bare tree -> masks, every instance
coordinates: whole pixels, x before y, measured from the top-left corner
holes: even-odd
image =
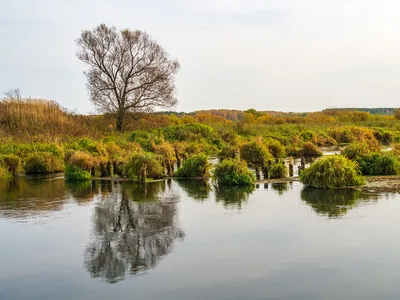
[[[16,100],[21,100],[22,98],[21,93],[19,88],[14,88],[5,92],[4,95],[5,95],[7,99]]]
[[[91,100],[101,111],[113,113],[116,119],[116,130],[123,131],[124,117],[128,114],[152,110],[157,107],[167,108],[174,106],[177,102],[175,95],[175,75],[179,69],[179,63],[175,60],[171,60],[164,49],[146,33],[138,30],[132,31],[128,29],[117,32],[116,28],[102,24],[92,30],[83,30],[81,36],[77,41],[78,48],[77,57],[90,66],[89,70],[85,74],[87,78],[87,86]]]

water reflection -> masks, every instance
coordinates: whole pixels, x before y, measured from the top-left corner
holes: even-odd
[[[330,218],[338,218],[345,215],[348,211],[357,206],[360,201],[376,200],[378,196],[373,194],[369,194],[363,193],[356,189],[316,189],[307,187],[302,189],[301,194],[301,199],[303,200],[314,209],[316,213],[322,215],[327,216]]]
[[[6,218],[23,219],[30,216],[34,216],[52,211],[61,210],[64,204],[68,201],[65,190],[65,181],[61,178],[51,177],[30,178],[23,177],[13,180],[0,180],[0,216]]]
[[[236,208],[240,210],[247,201],[249,197],[255,189],[254,186],[219,186],[215,185],[215,198],[217,203],[219,202],[223,204],[225,208]]]
[[[289,183],[285,182],[281,183],[272,183],[271,185],[272,189],[278,193],[280,195],[282,195],[289,190]]]
[[[107,193],[108,189],[106,188],[111,184],[106,182],[102,183],[97,181],[86,180],[88,181],[68,181],[65,183],[66,189],[69,195],[78,203],[86,203],[92,201],[95,195],[99,193]]]
[[[205,180],[176,180],[176,181],[181,188],[186,192],[188,196],[196,200],[201,201],[207,200],[209,198],[211,190],[211,186],[209,182]]]
[[[100,278],[109,283],[114,283],[122,280],[128,275],[137,275],[155,267],[161,259],[171,251],[175,240],[184,238],[184,232],[179,228],[176,216],[177,209],[176,204],[178,198],[172,194],[162,198],[160,194],[165,192],[165,182],[140,185],[114,184],[110,193],[102,198],[94,210],[92,238],[85,251],[85,266],[93,278]]]
[[[170,188],[165,181],[161,181],[157,182],[149,183],[145,184],[141,184],[121,183],[122,190],[131,201],[138,202],[154,201],[164,199],[164,201],[166,197],[172,197],[171,201],[172,200],[177,200],[177,196],[173,194],[167,193],[166,194],[167,186],[169,190]]]

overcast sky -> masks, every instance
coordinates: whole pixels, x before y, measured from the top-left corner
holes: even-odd
[[[85,86],[84,65],[75,56],[77,49],[75,42],[82,29],[91,29],[102,23],[122,28],[139,29],[147,32],[181,63],[181,69],[177,77],[178,111],[191,111],[201,109],[219,108],[297,111],[311,111],[331,107],[400,107],[400,1],[396,0],[151,0],[144,1],[132,0],[21,0],[7,1],[3,0],[0,9],[0,92],[16,87],[20,88],[23,95],[56,100],[66,107],[81,112],[91,112],[96,111],[89,100]]]

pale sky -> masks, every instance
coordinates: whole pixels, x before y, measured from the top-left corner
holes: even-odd
[[[77,50],[75,42],[82,29],[91,29],[102,23],[122,29],[127,28],[145,30],[164,47],[173,58],[177,58],[182,66],[177,78],[178,111],[219,108],[297,111],[312,111],[330,107],[400,107],[400,1],[394,0],[151,0],[144,1],[132,0],[18,0],[10,1],[0,0],[0,93],[13,88],[20,88],[22,95],[56,100],[63,106],[79,112],[95,112],[94,108],[88,98],[83,71],[87,67],[74,56]]]

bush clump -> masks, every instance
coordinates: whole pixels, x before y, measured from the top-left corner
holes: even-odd
[[[267,147],[265,147],[261,141],[262,140],[255,140],[257,141],[250,142],[242,145],[241,149],[240,150],[240,154],[241,158],[245,160],[248,163],[254,165],[261,165],[262,163],[272,159],[272,156]]]
[[[246,164],[244,161],[240,161],[236,159],[228,159],[216,165],[213,174],[213,181],[220,185],[253,185],[256,179],[253,173],[248,169]]]
[[[7,168],[1,165],[0,166],[0,179],[3,179],[8,178],[12,176],[8,171]]]
[[[391,153],[378,153],[374,152],[367,155],[358,156],[355,161],[358,163],[360,170],[363,175],[400,175],[400,165],[399,158]]]
[[[60,172],[64,171],[64,164],[63,160],[57,157],[53,154],[49,152],[39,152],[37,153],[33,153],[28,156],[24,165],[24,170],[26,174],[35,173],[51,173]]]
[[[317,146],[310,142],[306,142],[302,147],[301,152],[301,156],[308,157],[318,157],[323,155],[321,151],[319,150]]]
[[[77,150],[79,151],[69,151],[65,154],[65,158],[64,158],[66,165],[68,165],[84,170],[89,171],[94,167],[96,163],[94,157],[90,154],[86,152]]]
[[[283,161],[279,161],[279,162],[273,164],[269,170],[269,178],[272,179],[279,179],[286,178],[288,175],[288,169],[286,165]]]
[[[213,128],[207,125],[195,123],[191,124],[186,124],[168,127],[163,129],[163,134],[166,139],[172,141],[178,140],[179,141],[197,141],[202,138],[209,139],[211,138],[214,132]]]
[[[235,159],[237,155],[237,151],[238,152],[236,148],[231,146],[226,146],[221,149],[221,150],[218,154],[218,158],[220,162],[221,162],[227,159]]]
[[[9,172],[12,176],[16,177],[19,172],[21,172],[21,160],[18,156],[11,154],[7,155],[4,155],[0,157],[0,161],[1,165],[3,165],[7,172]]]
[[[307,186],[310,186],[316,188],[335,188],[353,186],[358,186],[363,184],[364,180],[360,173],[360,172],[356,163],[341,155],[335,155],[331,156],[325,157],[312,164],[309,168],[300,173],[300,181]]]
[[[211,166],[205,154],[198,154],[200,155],[195,155],[189,158],[184,162],[182,167],[178,169],[174,176],[176,177],[183,178],[205,178],[209,177],[209,171]]]
[[[88,180],[92,178],[92,177],[91,173],[85,170],[80,169],[80,168],[69,165],[67,165],[65,169],[65,171],[64,175],[65,179],[69,181],[72,180]]]
[[[353,160],[363,156],[368,155],[371,153],[371,149],[369,147],[367,143],[363,142],[354,142],[349,145],[344,149],[341,152],[341,154],[350,159]]]
[[[267,141],[267,147],[269,151],[273,156],[275,158],[282,158],[286,157],[286,151],[284,146],[277,140],[276,140],[270,139],[272,140]]]
[[[137,179],[144,181],[148,178],[159,179],[165,177],[165,170],[162,165],[163,159],[161,156],[154,154],[146,152],[136,153],[132,155],[125,167],[125,175],[130,178]]]

